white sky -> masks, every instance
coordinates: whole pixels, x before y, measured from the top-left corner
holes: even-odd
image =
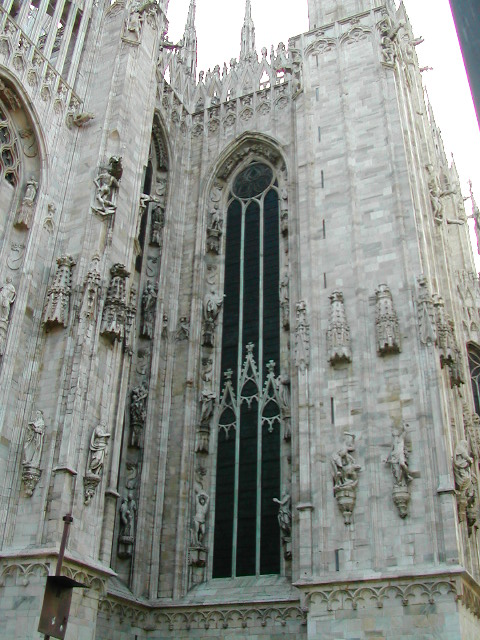
[[[468,179],[472,180],[478,201],[480,201],[480,133],[477,122],[448,0],[404,0],[415,35],[424,37],[425,42],[416,48],[421,67],[433,67],[433,71],[424,72],[423,77],[434,111],[437,124],[441,129],[447,155],[453,152],[459,172],[463,194],[468,196]],[[241,28],[243,23],[245,0],[197,0],[196,22],[198,42],[198,70],[212,68],[217,64],[223,67],[223,62],[239,56]],[[256,30],[256,44],[258,52],[265,45],[270,52],[270,45],[282,41],[287,44],[288,38],[308,30],[307,0],[251,0],[253,18]],[[190,0],[170,0],[168,16],[170,22],[169,39],[177,42],[183,33]],[[467,215],[471,213],[470,201],[466,201]]]

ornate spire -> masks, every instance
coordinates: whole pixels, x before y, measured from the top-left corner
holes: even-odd
[[[195,77],[196,73],[197,59],[197,40],[195,24],[196,0],[191,0],[190,3],[188,15],[183,38],[183,54],[182,56],[187,74]]]
[[[242,29],[240,61],[246,61],[257,60],[257,56],[255,48],[255,29],[251,14],[251,5],[250,0],[246,0],[244,24]]]

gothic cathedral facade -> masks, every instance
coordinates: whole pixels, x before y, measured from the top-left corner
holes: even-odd
[[[196,70],[195,0],[191,0],[184,36],[178,45],[168,41],[167,0],[2,0],[0,22],[0,638],[36,639],[47,575],[55,575],[64,525],[72,520],[60,574],[84,585],[74,589],[68,620],[50,621],[68,640],[259,639],[424,638],[471,640],[480,637],[479,472],[480,450],[480,294],[458,174],[447,158],[422,83],[415,48],[417,43],[404,8],[389,0],[308,0],[310,30],[257,54],[250,2],[246,1],[239,59],[205,74]],[[477,227],[480,214],[472,198]]]

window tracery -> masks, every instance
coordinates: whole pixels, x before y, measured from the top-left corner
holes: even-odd
[[[7,112],[2,103],[0,103],[0,178],[4,179],[15,188],[18,184],[19,178],[20,162],[17,138],[13,127],[8,117]]]
[[[480,416],[480,347],[470,343],[467,347],[471,381],[474,403],[476,413]]]

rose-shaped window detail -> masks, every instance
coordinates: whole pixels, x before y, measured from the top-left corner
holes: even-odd
[[[270,186],[273,180],[273,173],[269,166],[259,163],[252,163],[237,176],[234,182],[232,192],[238,197],[244,199],[252,198],[261,194]]]

